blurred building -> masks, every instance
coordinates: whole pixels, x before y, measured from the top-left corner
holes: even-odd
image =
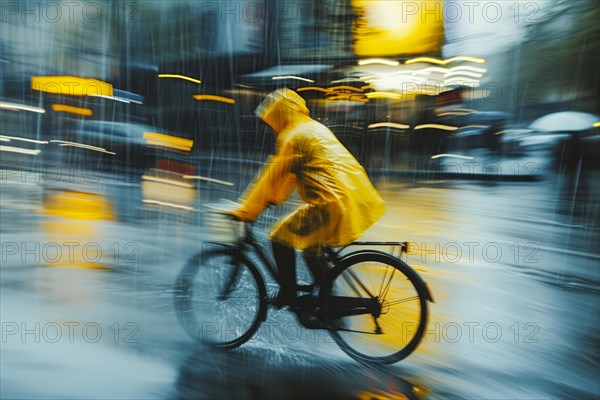
[[[435,122],[436,108],[449,105],[450,95],[438,100],[436,92],[406,89],[402,80],[390,85],[366,85],[364,75],[403,73],[408,61],[424,55],[438,59],[479,55],[459,53],[480,23],[445,14],[465,5],[457,1],[425,1],[419,2],[363,0],[293,1],[258,0],[136,1],[124,2],[101,1],[91,4],[63,2],[7,3],[2,5],[0,45],[0,100],[42,108],[45,114],[0,110],[3,121],[0,135],[22,135],[36,139],[78,140],[77,132],[88,130],[89,120],[133,124],[132,132],[144,127],[194,141],[192,152],[229,149],[241,158],[262,158],[261,153],[272,151],[272,138],[251,112],[267,91],[283,85],[298,89],[316,85],[323,91],[301,91],[310,104],[314,116],[331,127],[357,155],[376,154],[383,148],[394,154],[403,149],[423,149],[422,142],[439,136],[413,130],[418,126]],[[455,100],[456,106],[491,111],[506,111],[527,119],[548,103],[580,102],[585,111],[597,111],[598,28],[593,24],[599,8],[591,1],[581,1],[575,6],[563,2],[540,12],[534,23],[524,24],[525,42],[515,36],[500,49],[498,35],[484,43],[487,53],[484,76],[480,80],[481,91],[468,88],[467,95]],[[32,76],[72,76],[95,79],[111,84],[115,92],[109,97],[74,96],[31,89]],[[396,70],[357,65],[358,61],[374,57],[384,58],[401,64]],[[445,145],[428,143],[424,153],[441,152]],[[555,68],[548,68],[555,48],[561,63]],[[426,61],[410,65],[423,69],[440,65]],[[390,91],[389,97],[366,96],[367,92]],[[369,126],[380,123],[395,123],[368,132]],[[163,74],[184,76],[191,79],[158,77]]]

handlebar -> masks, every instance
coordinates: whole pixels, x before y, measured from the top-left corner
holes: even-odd
[[[230,213],[242,206],[235,202],[228,200],[221,200],[221,202],[213,204],[207,204],[203,206],[209,213],[219,215],[231,221],[235,221],[234,225],[226,226],[229,224],[222,225],[225,221],[222,219],[220,225],[226,227],[225,230],[231,229],[235,232],[231,238],[235,237],[240,238],[253,238],[253,227],[254,221],[246,221],[240,220]],[[218,228],[221,233],[224,228]]]

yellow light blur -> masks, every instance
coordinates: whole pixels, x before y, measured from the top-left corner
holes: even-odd
[[[247,89],[256,89],[258,90],[259,88],[255,86],[247,85],[237,83],[233,85],[235,86]]]
[[[459,57],[454,57],[447,59],[442,59],[430,57],[415,57],[417,58],[406,60],[405,64],[421,63],[422,62],[432,63],[441,65],[445,65],[452,62],[463,61],[478,63],[485,63],[485,59],[465,56],[457,56]]]
[[[454,115],[458,116],[462,116],[472,114],[469,112],[445,112],[443,113],[437,114],[437,116],[450,116]]]
[[[390,60],[378,58],[371,58],[369,59],[359,60],[358,63],[359,66],[374,64],[380,64],[392,66],[398,66],[399,62],[394,60]]]
[[[98,95],[113,96],[113,88],[111,84],[99,80],[88,78],[83,78],[72,76],[33,76],[31,79],[31,89],[49,93],[79,96],[93,96]]]
[[[15,111],[20,111],[20,110],[33,112],[40,113],[45,113],[45,109],[38,107],[30,106],[16,103],[6,102],[1,102],[0,100],[0,108]]]
[[[364,390],[356,394],[356,399],[359,400],[407,400],[410,398],[402,392],[394,389],[388,390],[374,389],[370,390]],[[424,397],[421,396],[417,398],[420,400]]]
[[[158,133],[148,132],[144,132],[143,137],[146,141],[147,145],[151,145],[163,147],[172,148],[177,150],[190,151],[193,145],[193,140],[182,138],[164,134]]]
[[[438,129],[450,131],[454,131],[458,129],[457,127],[453,126],[438,124],[423,124],[421,125],[415,126],[415,130],[425,129],[429,128],[434,129]]]
[[[230,104],[234,104],[235,103],[235,99],[221,96],[213,95],[202,95],[198,94],[193,96],[194,99],[200,101],[214,101],[226,103]]]
[[[600,127],[600,121],[595,123],[593,125],[594,128]]]
[[[479,111],[473,109],[457,108],[452,108],[452,109],[447,112],[450,113],[455,112],[464,113],[478,113]],[[437,115],[441,115],[443,114],[439,114]],[[442,110],[441,108],[440,111]]]
[[[59,194],[50,196],[44,201],[44,214],[48,216],[59,217],[77,220],[114,220],[114,213],[110,203],[104,196],[89,193],[74,191],[65,191]]]
[[[442,0],[423,0],[416,5],[413,13],[409,13],[406,7],[409,2],[402,1],[352,0],[351,3],[355,13],[358,17],[353,30],[354,39],[353,44],[354,53],[360,57],[372,57],[396,55],[433,53],[440,51],[443,40],[443,29]]]
[[[55,194],[51,194],[44,199],[42,211],[45,216],[53,219],[41,223],[43,229],[54,243],[97,243],[100,238],[99,226],[96,222],[115,221],[115,216],[112,205],[104,196],[98,194],[66,190]],[[84,252],[74,251],[63,252],[54,260],[48,260],[48,266],[62,266],[86,268],[106,268],[100,250],[95,246],[87,246]],[[89,251],[91,247],[94,251]]]
[[[63,104],[53,104],[52,107],[53,111],[58,112],[63,112],[68,113],[85,116],[92,116],[93,114],[92,110],[88,108],[86,108],[71,106]]]
[[[315,81],[311,79],[295,76],[289,75],[285,75],[287,76],[276,76],[272,77],[272,80],[277,80],[292,79],[299,80],[311,83],[314,83]]]
[[[509,129],[507,130],[503,130],[495,133],[495,135],[500,135],[508,133],[520,134],[525,133],[529,133],[534,131],[531,129]]]
[[[331,96],[326,99],[326,102],[332,102],[347,101],[360,102],[364,103],[368,102],[368,98],[367,100],[363,95],[338,94],[337,94]]]
[[[302,87],[297,89],[298,92],[307,91],[307,90],[318,91],[330,94],[335,92],[339,90],[344,90],[356,92],[361,92],[365,90],[362,88],[358,88],[353,86],[345,85],[340,85],[338,86],[331,87],[329,88],[325,88],[313,86]]]
[[[368,125],[368,128],[386,127],[390,127],[402,129],[407,129],[411,126],[402,124],[389,122],[378,122],[380,123],[375,123]]]
[[[362,89],[347,85],[339,85],[341,86],[337,86],[331,87],[327,90],[331,92],[338,90],[347,90],[357,92],[361,92],[364,90]]]
[[[448,63],[459,61],[463,61],[477,63],[485,63],[485,59],[481,58],[472,57],[466,56],[456,56],[458,57],[454,57],[445,60],[447,64]]]
[[[413,96],[411,97],[407,97],[407,99],[410,98],[414,98],[414,96],[419,95],[423,95],[434,96],[438,95],[445,90],[424,89],[419,89],[421,90],[404,92],[403,94],[406,96]]]
[[[442,65],[446,64],[444,60],[439,59],[430,57],[415,57],[417,58],[406,60],[405,63],[406,64],[420,63],[423,62],[432,63]]]
[[[310,86],[306,86],[308,87],[302,87],[297,89],[298,92],[307,91],[309,90],[314,91],[318,91],[326,93],[328,93],[328,89],[320,87]]]
[[[159,74],[158,77],[161,78],[170,78],[186,80],[195,83],[200,84],[201,82],[201,80],[177,74]]]
[[[384,92],[379,92],[378,91],[374,92],[366,93],[365,96],[370,99],[382,98],[395,99],[402,99],[402,95],[396,93]]]

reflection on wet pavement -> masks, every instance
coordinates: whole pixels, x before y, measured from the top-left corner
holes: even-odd
[[[280,354],[250,349],[241,349],[227,352],[209,349],[200,349],[187,358],[180,368],[176,386],[177,398],[213,399],[218,398],[253,399],[366,399],[425,399],[431,390],[424,384],[404,379],[401,372],[397,370],[364,366],[351,361],[339,362],[316,361],[311,357],[295,354]]]
[[[410,241],[413,247],[405,259],[428,283],[436,302],[430,305],[430,319],[423,341],[414,353],[401,362],[383,370],[362,366],[348,357],[321,331],[317,342],[286,313],[272,312],[252,341],[232,352],[199,349],[178,324],[172,306],[172,285],[184,261],[199,248],[204,232],[201,213],[144,203],[141,183],[96,185],[84,190],[53,186],[4,183],[2,189],[2,260],[0,302],[4,338],[1,358],[3,374],[2,397],[13,397],[19,393],[36,396],[39,392],[23,389],[24,378],[44,379],[52,369],[55,385],[47,381],[45,394],[56,397],[86,397],[90,381],[106,397],[118,392],[145,398],[354,398],[358,399],[433,398],[536,398],[559,397],[594,398],[600,391],[598,346],[600,309],[598,255],[598,171],[583,168],[576,176],[566,172],[557,173],[540,182],[405,181],[388,177],[374,180],[388,207],[385,215],[362,239]],[[108,269],[46,268],[55,255],[42,253],[45,245],[74,241],[98,244],[106,256],[101,261]],[[98,324],[105,334],[99,343],[84,343],[79,330],[74,343],[69,343],[65,323]],[[256,227],[265,229],[299,204],[294,200],[286,206],[270,209]],[[129,322],[137,326],[136,343],[114,342],[114,327],[119,327],[122,340]],[[198,192],[196,206],[224,196],[223,191],[204,188]],[[63,337],[54,344],[43,340],[57,325],[63,328]],[[85,345],[84,358],[104,361],[81,368],[80,345]],[[32,329],[40,322],[39,342],[32,346],[35,333],[23,335],[24,329]],[[299,334],[298,340],[289,340],[283,328]],[[147,376],[116,372],[146,370]],[[280,327],[273,338],[266,330]],[[86,258],[96,259],[91,247]],[[151,390],[144,389],[147,382],[154,382]],[[114,390],[103,384],[112,380]],[[73,380],[84,384],[66,385]],[[301,279],[307,272],[300,267]]]

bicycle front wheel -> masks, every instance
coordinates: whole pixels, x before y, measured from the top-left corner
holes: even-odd
[[[240,260],[238,249],[230,246],[214,245],[191,257],[184,266],[177,279],[174,292],[174,301],[178,319],[188,334],[195,339],[211,346],[228,349],[239,346],[250,339],[265,318],[267,309],[265,284],[257,269],[251,264]]]
[[[383,252],[367,250],[353,253],[343,258],[332,271],[331,279],[325,289],[327,294],[322,298],[323,306],[332,337],[342,350],[358,361],[373,364],[392,364],[405,358],[416,349],[425,331],[428,316],[427,303],[429,296],[427,287],[412,268],[398,258]]]

